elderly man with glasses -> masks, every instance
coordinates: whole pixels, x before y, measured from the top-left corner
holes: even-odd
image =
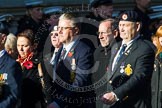
[[[115,39],[118,35],[118,30],[117,30],[115,25],[116,23],[114,19],[110,18],[107,19],[102,21],[101,20],[97,34],[101,44],[95,51],[94,54],[94,58],[97,70],[95,70],[92,77],[95,84],[96,83],[100,83],[100,81],[105,81],[104,85],[103,83],[99,88],[96,88],[95,93],[96,91],[96,96],[98,97],[106,91],[106,81],[103,79],[106,74],[106,72],[108,68],[109,63],[111,55],[111,48],[115,42]],[[97,99],[96,102],[96,108],[102,108],[104,104],[99,100],[101,99]]]
[[[62,14],[59,19],[58,27],[58,31],[59,41],[63,44],[62,48],[60,48],[56,56],[55,62],[54,65],[54,70],[55,76],[53,77],[54,83],[53,85],[55,89],[52,94],[54,99],[53,103],[50,104],[48,108],[94,108],[94,101],[93,96],[95,96],[93,91],[91,87],[89,86],[92,84],[91,79],[91,69],[93,66],[93,48],[90,47],[89,44],[84,41],[86,39],[80,39],[78,33],[79,35],[79,29],[77,25],[76,19],[73,15],[69,14]]]

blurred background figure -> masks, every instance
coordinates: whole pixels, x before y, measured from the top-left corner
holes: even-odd
[[[155,18],[154,20],[153,18],[149,27],[152,33],[152,35],[156,34],[157,29],[162,25],[162,18]]]
[[[26,10],[27,8],[26,12],[26,16],[25,14],[18,22],[18,27],[17,34],[25,30],[26,29],[31,29],[35,35],[35,33],[36,33],[38,29],[41,25],[43,22],[43,15],[42,6],[41,8],[42,1],[38,0],[34,1],[30,1],[26,0]]]
[[[16,21],[14,16],[11,14],[2,14],[0,17],[0,21],[5,24],[5,25],[9,31],[11,33],[16,34],[17,28],[17,21]]]
[[[12,26],[12,21],[10,21],[14,18],[13,17],[11,14],[4,14],[0,16],[1,25],[0,26],[6,29],[6,31],[7,35],[6,33],[7,38],[5,42],[5,46],[4,44],[5,48],[6,52],[7,51],[9,55],[11,55],[12,58],[17,59],[17,53],[16,40],[17,40],[15,35],[14,35],[12,31],[16,31],[15,30],[16,27],[13,27],[12,29],[13,24]]]
[[[113,0],[91,0],[90,6],[92,11],[91,15],[89,17],[98,21],[105,20],[103,19],[111,18],[113,13]]]
[[[152,108],[161,108],[162,106],[161,95],[162,97],[162,83],[161,85],[162,81],[162,46],[161,42],[162,38],[162,26],[160,26],[157,30],[155,35],[152,36],[152,40],[157,49],[155,58],[154,67],[154,71],[152,75],[151,85],[152,91]]]
[[[7,37],[5,44],[5,50],[9,53],[7,54],[12,55],[10,56],[16,60],[18,55],[17,48],[17,39],[15,35],[11,33],[9,33],[9,35]]]
[[[151,23],[151,20],[148,15],[149,14],[149,10],[148,10],[150,6],[151,0],[135,0],[135,4],[136,4],[134,8],[134,11],[136,11],[140,17],[140,19],[142,23],[142,25],[140,33],[142,35],[143,39],[145,39],[151,41],[151,29],[150,31],[149,27]]]
[[[40,26],[35,35],[34,43],[35,43],[37,47],[36,47],[35,51],[38,52],[40,56],[42,56],[42,52],[45,52],[44,50],[48,48],[44,48],[46,40],[47,40],[47,38],[49,35],[54,26],[58,24],[58,19],[60,15],[61,14],[57,13],[51,11],[50,13],[45,12],[46,14],[45,20],[44,21],[42,25]],[[48,52],[46,52],[46,54],[50,53]]]
[[[51,64],[53,64],[54,60],[55,57],[59,49],[60,47],[61,49],[62,44],[59,40],[57,28],[59,27],[55,26],[54,27],[51,33],[50,34],[51,38],[51,42],[54,50],[53,51],[53,55],[51,60]]]

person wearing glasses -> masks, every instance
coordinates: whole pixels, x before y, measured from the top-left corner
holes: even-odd
[[[141,21],[138,15],[135,11],[129,10],[131,11],[126,11],[122,12],[119,16],[119,30],[120,36],[122,39],[122,41],[118,43],[113,45],[112,50],[109,68],[107,72],[107,93],[103,94],[101,99],[104,104],[107,105],[107,108],[151,108],[151,78],[154,67],[155,50],[155,46],[151,42],[147,40],[143,40],[140,34],[141,22]]]
[[[103,78],[108,68],[109,62],[111,55],[111,48],[114,43],[115,43],[115,39],[118,35],[118,31],[115,26],[115,20],[111,18],[108,18],[108,19],[101,21],[99,26],[98,33],[98,37],[100,41],[101,45],[99,45],[99,47],[95,50],[94,54],[94,58],[96,65],[98,61],[99,65],[98,64],[96,72],[94,72],[92,77],[95,84],[96,83],[97,83]],[[101,85],[101,87],[99,87],[99,88],[95,90],[96,94],[96,96],[99,96],[100,95],[106,91],[106,85],[105,87],[106,81],[105,84]],[[96,108],[102,108],[103,104],[100,100],[99,98],[96,102]]]
[[[84,40],[79,38],[79,29],[76,22],[75,17],[71,14],[67,13],[60,15],[58,26],[58,31],[59,41],[64,44],[63,45],[59,50],[56,56],[56,60],[54,64],[53,73],[55,75],[53,78],[54,82],[53,85],[55,89],[55,91],[53,91],[53,102],[47,107],[50,108],[94,108],[95,103],[94,105],[93,99],[94,93],[89,86],[92,84],[91,79],[91,69],[93,66],[93,61],[94,63],[93,56],[93,50]]]

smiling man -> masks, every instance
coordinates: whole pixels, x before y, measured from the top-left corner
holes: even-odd
[[[141,23],[138,14],[134,11],[124,11],[119,17],[119,27],[120,37],[122,38],[122,42],[119,43],[120,48],[117,47],[117,45],[114,45],[112,49],[112,57],[110,62],[110,67],[107,73],[108,74],[107,93],[105,93],[102,97],[102,99],[103,103],[107,104],[107,108],[151,108],[151,88],[150,84],[151,76],[153,71],[154,59],[155,56],[154,45],[150,42],[146,40],[141,39],[140,33]]]

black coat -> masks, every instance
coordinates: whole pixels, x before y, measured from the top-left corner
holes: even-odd
[[[55,62],[54,67],[56,67],[56,79],[53,85],[53,86],[55,89],[54,93],[53,91],[53,96],[54,100],[60,107],[61,108],[94,108],[94,104],[93,97],[95,97],[94,92],[91,88],[85,88],[88,87],[92,84],[91,77],[91,69],[93,65],[94,60],[93,59],[93,48],[84,42],[85,41],[81,39],[81,40],[78,39],[73,45],[67,55],[63,61],[62,59],[59,63],[59,59],[61,55],[62,48],[61,47],[56,56],[57,61]],[[72,59],[75,60],[75,64],[74,65],[76,66],[74,70],[72,70]]]
[[[22,93],[21,108],[45,108],[45,99],[42,87],[40,80],[40,78],[38,72],[38,63],[39,63],[38,59],[33,58],[32,61],[34,65],[33,66],[31,69],[27,69],[24,67],[22,72],[23,76],[22,89]]]
[[[152,108],[162,108],[162,83],[161,85],[162,81],[162,72],[161,74],[162,70],[162,56],[161,58],[162,53],[161,53],[155,58],[154,67],[154,71],[152,75],[152,84],[151,82],[152,90]]]
[[[0,57],[0,108],[15,108],[16,104],[17,104],[19,99],[20,99],[21,89],[22,74],[21,73],[21,66],[7,54],[7,53],[6,51],[4,55]]]
[[[154,61],[155,53],[154,49],[155,49],[154,45],[151,42],[142,40],[143,39],[139,38],[135,40],[134,40],[132,44],[124,53],[121,57],[121,58],[116,65],[113,70],[114,71],[110,71],[112,70],[111,65],[112,67],[112,62],[118,50],[118,47],[114,46],[112,49],[112,57],[110,61],[111,62],[109,70],[107,74],[108,74],[107,79],[108,77],[107,89],[109,92],[113,91],[117,96],[120,99],[115,104],[111,106],[107,106],[107,107],[114,108],[151,108],[151,77],[153,70]]]
[[[95,83],[97,84],[98,82],[98,84],[102,81],[103,81],[105,82],[98,87],[95,87],[96,99],[96,108],[102,108],[103,106],[103,102],[101,102],[100,98],[102,95],[103,94],[106,92],[106,80],[104,78],[106,77],[104,77],[108,69],[108,67],[111,55],[111,48],[114,43],[112,40],[111,44],[107,45],[109,46],[103,47],[101,45],[95,50],[94,54],[95,66],[96,70],[94,72],[92,76],[93,84]]]

